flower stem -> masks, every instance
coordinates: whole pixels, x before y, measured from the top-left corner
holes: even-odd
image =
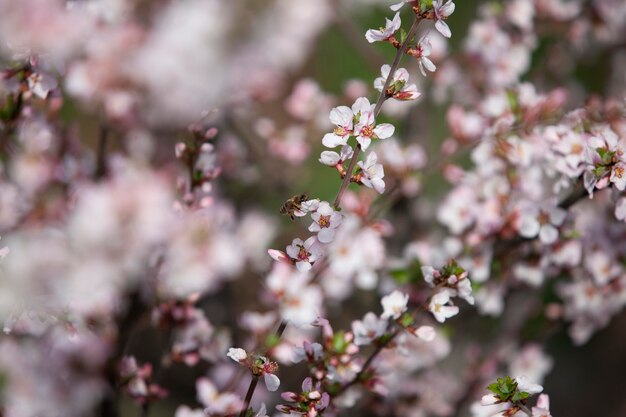
[[[259,375],[253,375],[244,401],[244,406],[240,412],[239,417],[245,417],[256,388],[258,383]],[[282,320],[279,325],[275,333],[276,337],[280,338],[284,332],[288,323],[287,320]]]
[[[532,417],[532,413],[525,405],[520,403],[516,403],[516,406],[522,411],[529,416]]]
[[[244,402],[244,405],[239,415],[239,417],[245,417],[255,390],[259,379],[259,375],[253,375],[252,379],[249,386]]]
[[[360,371],[356,374],[354,378],[340,388],[334,396],[335,398],[343,393],[349,388],[361,380],[362,377],[368,369],[374,360],[382,351],[385,348],[399,335],[402,329],[398,328],[382,343],[380,343],[368,358],[363,365]]]
[[[403,56],[414,37],[420,22],[422,19],[416,16],[406,38],[397,51],[388,76],[377,100],[374,110],[374,117],[378,116],[384,102],[388,97],[386,92],[390,84]],[[339,190],[333,204],[335,209],[339,209],[340,204],[344,193],[350,183],[353,171],[361,151],[360,145],[357,145],[345,175],[343,179]]]

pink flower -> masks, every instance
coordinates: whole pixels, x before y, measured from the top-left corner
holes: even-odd
[[[557,206],[553,200],[539,205],[530,203],[524,210],[520,212],[517,222],[517,227],[520,235],[526,238],[532,238],[539,236],[541,242],[547,245],[555,242],[558,238],[558,227],[562,225],[566,216],[566,211]]]
[[[247,359],[247,353],[244,349],[231,347],[228,351],[227,356],[236,362],[241,363],[245,362]]]
[[[371,312],[368,312],[364,317],[362,321],[356,319],[352,324],[352,331],[354,335],[354,343],[360,346],[367,345],[384,334],[387,328],[387,320],[381,320],[378,316]]]
[[[365,36],[369,43],[372,43],[378,41],[385,41],[395,34],[395,33],[400,27],[401,23],[400,14],[396,13],[392,21],[386,18],[386,24],[384,28],[379,28],[378,30],[370,29],[367,31]]]
[[[298,238],[294,239],[291,245],[287,246],[286,251],[287,255],[294,261],[297,269],[302,272],[310,270],[314,262],[322,256],[322,251],[318,244],[317,238],[313,236],[304,241]]]
[[[314,221],[315,222],[308,227],[310,232],[318,233],[317,237],[320,243],[328,243],[333,240],[336,228],[342,223],[342,214],[331,207],[329,203],[324,201],[320,203],[318,208],[311,216]]]
[[[364,150],[368,148],[372,139],[385,139],[391,137],[395,130],[393,125],[385,123],[376,126],[374,111],[375,105],[371,104],[367,98],[361,97],[354,102],[352,109],[356,117],[358,117],[358,122],[354,128],[354,134],[358,142]]]
[[[407,310],[407,306],[409,298],[409,296],[397,290],[395,290],[390,294],[382,298],[381,303],[384,310],[380,317],[383,319],[388,319],[390,318],[397,319]]]
[[[348,139],[352,133],[354,116],[353,110],[346,106],[340,106],[332,109],[329,116],[330,120],[336,127],[332,133],[328,133],[323,137],[322,142],[324,146],[331,148],[341,145],[346,145]]]
[[[525,376],[519,376],[514,379],[518,383],[517,388],[522,392],[526,392],[530,394],[530,395],[537,394],[543,391],[543,387],[541,385],[533,383]]]
[[[546,394],[541,394],[538,398],[536,406],[532,407],[532,417],[552,417],[549,407],[549,396]]]
[[[417,86],[414,84],[408,84],[409,74],[407,70],[403,68],[399,68],[395,72],[391,81],[387,89],[387,94],[396,99],[405,101],[418,99],[417,98],[422,94],[417,91]],[[384,86],[390,74],[391,67],[386,64],[381,67],[381,77],[375,78],[374,85],[375,89],[382,92]]]
[[[323,164],[332,167],[343,164],[346,161],[352,158],[353,152],[352,146],[347,145],[343,145],[340,153],[332,151],[324,151],[321,153],[319,161]]]
[[[445,21],[455,10],[455,5],[453,1],[449,0],[444,4],[442,0],[433,0],[433,11],[436,18],[435,27],[439,33],[441,33],[444,37],[449,38],[451,37],[451,32],[448,26]]]
[[[416,48],[418,55],[418,63],[420,71],[423,76],[427,76],[426,71],[433,72],[437,69],[435,65],[428,57],[431,55],[432,47],[427,35],[424,35],[419,41]]]
[[[384,170],[382,164],[377,163],[377,156],[374,152],[370,152],[364,162],[359,160],[358,165],[361,170],[360,173],[360,182],[367,187],[375,189],[380,194],[384,193],[385,189],[385,184],[383,179],[384,175]]]
[[[436,293],[431,299],[429,305],[429,309],[433,314],[436,320],[441,323],[445,322],[446,319],[455,316],[459,311],[459,307],[451,304],[449,291],[445,289]]]

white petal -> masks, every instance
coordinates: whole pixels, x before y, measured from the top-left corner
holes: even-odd
[[[626,198],[621,198],[617,201],[615,209],[615,215],[618,220],[624,220],[626,217]]]
[[[554,226],[547,224],[541,227],[539,235],[541,242],[545,244],[551,244],[555,242],[558,238],[558,231]]]
[[[531,238],[536,237],[540,230],[541,226],[536,217],[532,216],[524,216],[519,227],[519,231],[520,235],[527,238]]]
[[[371,142],[371,139],[368,137],[359,136],[357,137],[357,141],[361,146],[362,150],[366,150],[369,146]]]
[[[394,81],[403,81],[407,82],[409,79],[409,72],[404,68],[399,68],[394,75]]]
[[[355,101],[352,106],[352,111],[354,115],[355,115],[360,112],[362,113],[371,111],[372,106],[367,98],[363,97],[358,97]]]
[[[383,40],[380,35],[380,31],[377,31],[370,29],[366,32],[365,36],[366,40],[370,43],[373,43],[377,41]]]
[[[385,79],[389,77],[390,72],[391,68],[390,65],[386,64],[384,64],[381,68],[381,75],[383,79]]]
[[[429,58],[425,57],[421,57],[420,60],[421,64],[423,65],[425,69],[431,72],[435,72],[436,70],[436,66]]]
[[[320,156],[319,160],[322,164],[330,166],[334,166],[338,164],[340,160],[340,156],[338,153],[331,151],[323,151]]]
[[[447,38],[451,38],[451,32],[447,24],[447,23],[442,20],[437,20],[435,24],[435,27],[439,33],[441,33],[443,36]]]
[[[429,326],[419,326],[421,327],[417,328],[415,333],[418,338],[429,342],[435,339],[436,333],[433,327]]]
[[[447,17],[451,15],[455,10],[455,4],[453,1],[449,1],[441,7],[440,11],[439,11],[442,16]]]
[[[338,126],[347,127],[345,128],[351,129],[352,127],[353,114],[350,108],[346,106],[338,106],[340,107],[333,108],[330,113],[329,118],[332,123]]]
[[[385,190],[385,181],[380,178],[375,178],[371,180],[373,187],[378,193],[383,194]]]
[[[264,381],[268,391],[273,392],[277,390],[280,384],[280,380],[279,379],[276,375],[267,373],[264,376]]]
[[[324,228],[319,231],[318,236],[318,240],[322,243],[328,243],[332,241],[334,237],[334,229],[328,228]]]
[[[336,135],[333,133],[327,133],[323,138],[322,142],[324,146],[331,148],[334,148],[341,145],[345,145],[347,142],[348,137],[343,138],[343,137]]]
[[[558,207],[556,207],[550,211],[550,221],[553,225],[558,226],[562,224],[565,219],[567,212],[564,210]]]
[[[377,125],[373,130],[376,135],[379,139],[385,139],[391,137],[395,131],[395,127],[392,125],[388,123],[382,123],[384,124]]]
[[[374,88],[378,91],[382,91],[383,88],[386,80],[382,77],[379,77],[375,79],[374,84]]]
[[[400,2],[392,5],[391,4],[390,9],[393,11],[397,11],[401,9],[404,6],[405,2],[403,1]]]
[[[309,262],[298,261],[297,263],[296,261],[296,268],[301,272],[306,272],[310,270],[312,266],[311,265]]]

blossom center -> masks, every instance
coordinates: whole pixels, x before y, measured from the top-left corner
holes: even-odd
[[[299,260],[304,261],[308,260],[310,254],[303,245],[299,247],[298,258]]]
[[[622,178],[624,174],[624,168],[620,166],[615,166],[613,169],[614,175],[618,178]]]
[[[372,137],[374,133],[373,130],[373,125],[369,125],[371,126],[366,126],[361,129],[361,136],[370,137]]]
[[[328,228],[330,225],[330,215],[325,215],[327,216],[321,216],[318,223],[319,223],[320,227],[324,228]]]
[[[338,136],[344,136],[348,133],[346,129],[345,128],[340,126],[334,129],[333,133]]]

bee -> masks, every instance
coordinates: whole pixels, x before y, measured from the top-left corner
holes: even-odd
[[[307,194],[299,194],[301,195],[296,195],[290,198],[286,201],[284,203],[280,209],[280,213],[289,216],[292,221],[294,220],[295,216],[295,212],[302,210],[301,204],[309,199]]]

